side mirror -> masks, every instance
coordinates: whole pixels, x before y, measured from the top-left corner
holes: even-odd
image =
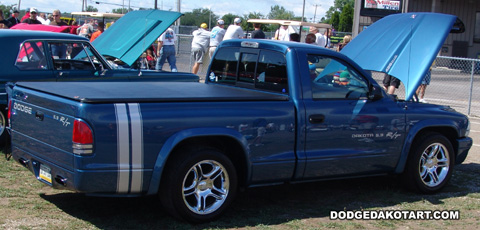
[[[370,88],[370,92],[368,96],[369,99],[372,100],[378,100],[382,98],[383,98],[383,94],[381,89],[377,86],[371,85]]]

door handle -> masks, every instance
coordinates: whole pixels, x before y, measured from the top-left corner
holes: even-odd
[[[309,122],[313,124],[316,124],[323,123],[325,119],[325,116],[322,114],[317,114],[313,115],[310,115],[309,118]]]

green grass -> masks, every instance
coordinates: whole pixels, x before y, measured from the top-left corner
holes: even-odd
[[[480,229],[480,165],[471,163],[467,166],[459,165],[450,184],[442,193],[427,195],[411,193],[398,184],[395,177],[382,177],[276,186],[250,189],[241,192],[222,218],[211,223],[192,225],[174,219],[163,210],[156,197],[134,198],[118,198],[90,197],[68,191],[56,190],[36,180],[31,172],[12,160],[7,161],[2,157],[0,161],[0,216],[0,229],[210,229],[252,229],[259,230],[282,229],[415,229],[455,229],[459,227],[466,229]],[[449,220],[330,220],[328,213],[332,210],[460,210],[460,221]]]

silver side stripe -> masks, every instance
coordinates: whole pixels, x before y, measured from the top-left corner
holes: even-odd
[[[142,191],[143,177],[143,128],[140,105],[136,103],[132,103],[130,104],[115,104],[115,108],[117,125],[117,150],[118,168],[117,193],[136,193]]]

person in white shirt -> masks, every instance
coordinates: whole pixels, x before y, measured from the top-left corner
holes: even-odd
[[[195,62],[192,68],[192,73],[197,74],[200,66],[203,62],[203,59],[206,52],[207,52],[210,41],[210,32],[206,30],[208,26],[207,25],[206,23],[202,23],[199,29],[196,30],[192,32],[193,36],[192,45],[191,44],[192,49],[191,51],[193,59]]]
[[[275,33],[274,40],[286,41],[290,41],[290,37],[288,29],[288,25],[282,25]]]
[[[221,19],[220,18],[217,22],[217,26],[214,27],[211,32],[210,40],[209,55],[211,59],[212,57],[214,52],[219,44],[224,38],[225,34],[224,25],[224,21]]]
[[[172,72],[177,72],[176,61],[175,45],[176,35],[173,29],[169,28],[158,38],[157,43],[158,41],[157,48],[157,56],[158,56],[155,68],[157,70],[162,70],[164,64],[166,60],[167,60],[170,66],[171,73]]]
[[[39,20],[42,24],[47,25],[51,24],[50,23],[50,20],[46,18],[46,17],[45,13],[40,13],[38,17],[37,16],[37,20]]]
[[[241,21],[241,19],[239,18],[235,18],[234,20],[234,24],[228,27],[223,40],[235,39],[239,39],[244,38],[245,35],[243,30],[240,25]]]
[[[310,33],[311,33],[315,34],[316,38],[315,44],[321,47],[326,47],[326,37],[322,34],[319,32],[318,28],[314,27],[310,27]]]

